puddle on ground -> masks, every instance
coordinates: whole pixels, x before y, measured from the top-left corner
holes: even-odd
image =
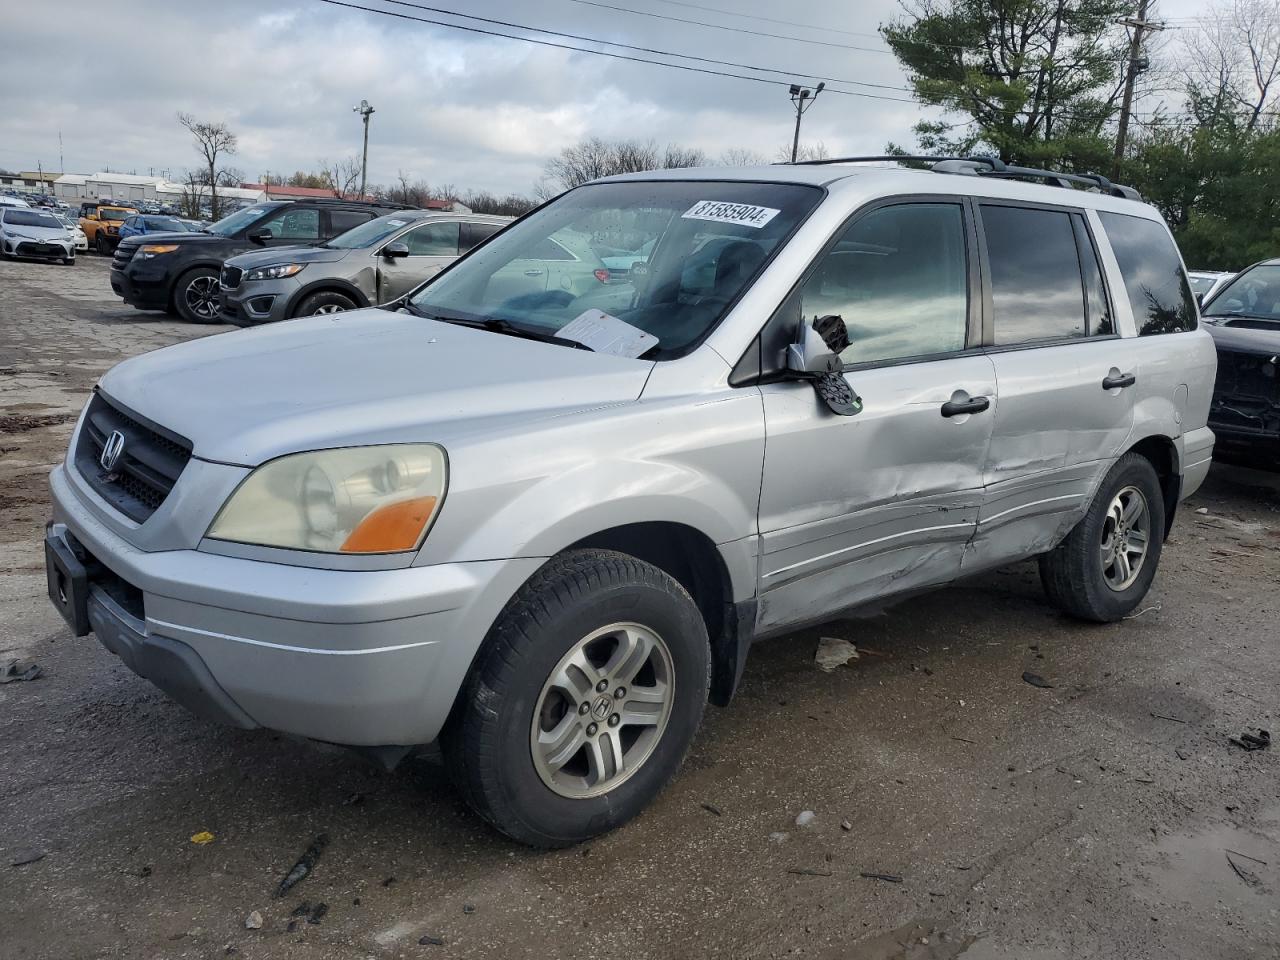
[[[1228,825],[1216,825],[1204,830],[1165,837],[1157,845],[1143,872],[1156,898],[1171,905],[1211,911],[1221,905],[1252,911],[1269,912],[1276,905],[1275,894],[1280,888],[1280,843],[1262,833]]]

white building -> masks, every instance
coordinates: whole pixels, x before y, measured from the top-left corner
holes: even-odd
[[[188,189],[185,184],[168,181],[164,177],[134,175],[108,172],[100,172],[90,175],[63,175],[54,182],[54,196],[68,203],[106,199],[126,203],[134,203],[148,201],[172,205],[179,203]],[[256,202],[265,198],[264,191],[230,187],[220,187],[217,192],[221,199],[251,202]],[[208,192],[207,186],[194,187],[203,195]]]

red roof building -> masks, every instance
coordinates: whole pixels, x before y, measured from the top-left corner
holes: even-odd
[[[335,190],[328,188],[319,188],[299,187],[283,185],[244,184],[240,185],[246,189],[264,190],[268,199],[301,199],[324,198],[337,198],[338,194]]]

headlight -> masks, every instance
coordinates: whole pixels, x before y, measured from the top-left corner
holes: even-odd
[[[158,255],[168,254],[177,250],[179,245],[171,244],[149,244],[151,245],[141,245],[135,256],[140,256],[144,259],[151,259]]]
[[[306,264],[281,264],[257,268],[248,271],[244,278],[246,281],[277,279],[291,277],[295,275],[304,268]]]
[[[258,467],[233,493],[208,530],[208,538],[251,544],[332,553],[360,554],[406,552],[419,547],[442,502],[447,484],[447,465],[443,449],[431,444],[397,444],[318,451],[285,456]]]

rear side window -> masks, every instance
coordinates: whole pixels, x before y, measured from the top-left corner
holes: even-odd
[[[994,344],[1000,345],[1089,336],[1089,327],[1079,251],[1071,214],[1066,212],[983,204],[981,210],[991,278],[994,319]]]
[[[488,238],[501,229],[504,224],[499,224],[476,222],[462,223],[461,234],[460,252],[464,253]]]
[[[1172,238],[1163,223],[1128,215],[1104,212],[1099,215],[1121,271],[1139,335],[1143,336],[1194,330],[1197,322],[1195,301]]]
[[[373,211],[342,210],[329,210],[328,214],[330,226],[330,233],[336,236],[373,219],[375,215]]]

